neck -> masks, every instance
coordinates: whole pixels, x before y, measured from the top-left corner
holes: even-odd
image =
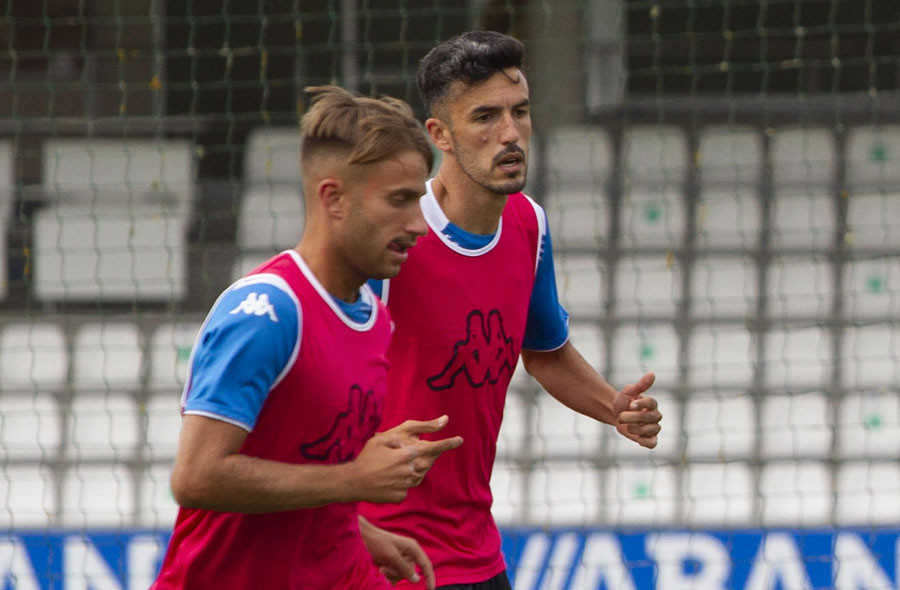
[[[300,243],[294,250],[300,254],[315,277],[330,294],[348,303],[354,303],[358,297],[359,289],[364,281],[348,268],[335,252],[334,248],[328,247],[320,241],[313,239],[308,239],[305,234]]]
[[[501,195],[490,191],[475,182],[460,170],[442,165],[432,183],[432,189],[438,204],[451,223],[473,234],[488,235],[496,232],[509,195]]]

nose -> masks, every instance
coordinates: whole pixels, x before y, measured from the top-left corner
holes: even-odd
[[[418,237],[424,236],[427,232],[428,227],[423,215],[421,208],[417,203],[416,206],[412,207],[412,211],[409,219],[406,224],[405,231],[410,234],[414,235]]]
[[[502,118],[501,141],[504,145],[518,143],[521,137],[520,131],[516,122],[511,112],[506,112]]]

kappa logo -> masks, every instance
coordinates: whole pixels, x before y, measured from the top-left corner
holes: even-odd
[[[267,293],[259,294],[252,292],[236,307],[229,314],[235,314],[242,312],[247,315],[253,315],[257,316],[268,315],[273,322],[279,322],[278,318],[275,312],[274,308],[270,302]]]
[[[487,383],[496,384],[505,369],[511,376],[516,363],[516,356],[511,338],[507,337],[500,312],[496,309],[490,311],[486,319],[482,311],[474,310],[467,315],[466,338],[455,343],[453,354],[441,372],[429,378],[426,383],[433,390],[445,390],[453,387],[456,377],[463,374],[472,387],[482,387]]]
[[[329,431],[321,437],[309,443],[302,444],[300,448],[301,454],[307,459],[324,462],[338,463],[353,460],[362,449],[366,441],[374,435],[381,421],[382,405],[372,390],[365,391],[358,385],[353,385],[349,392],[347,409],[337,414]]]

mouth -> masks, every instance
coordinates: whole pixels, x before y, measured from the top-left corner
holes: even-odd
[[[405,260],[408,256],[408,250],[415,245],[415,241],[413,241],[402,239],[396,239],[389,243],[388,250],[393,253],[402,260]]]
[[[516,172],[524,166],[525,159],[524,154],[518,151],[514,151],[505,154],[501,157],[497,159],[496,163],[497,167],[506,172]]]

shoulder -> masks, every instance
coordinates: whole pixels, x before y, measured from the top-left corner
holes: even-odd
[[[264,331],[290,329],[301,321],[301,304],[296,294],[282,277],[269,273],[258,273],[240,279],[223,292],[210,311],[208,322],[214,325],[228,324],[233,325],[238,324]]]

